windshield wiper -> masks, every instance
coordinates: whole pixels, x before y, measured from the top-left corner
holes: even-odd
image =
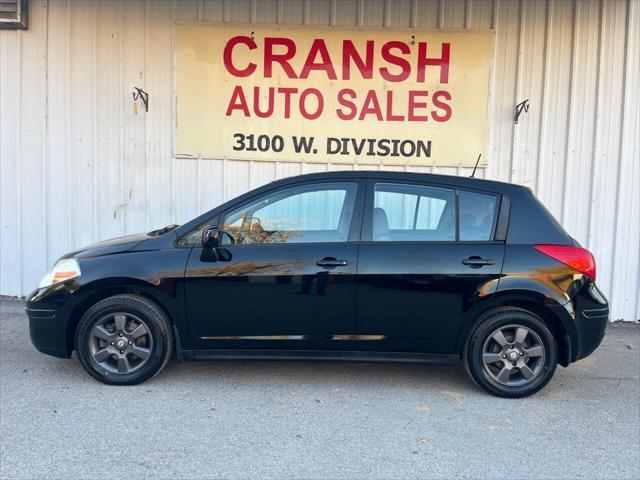
[[[173,230],[179,226],[178,224],[173,224],[159,229],[153,230],[147,233],[148,236],[152,236],[153,237],[162,235],[172,230]]]

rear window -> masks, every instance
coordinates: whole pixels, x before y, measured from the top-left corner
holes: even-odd
[[[459,191],[459,211],[460,221],[459,225],[461,241],[486,241],[491,240],[496,213],[497,199],[493,196],[471,192]]]

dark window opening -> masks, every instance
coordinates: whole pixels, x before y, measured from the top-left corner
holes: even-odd
[[[0,29],[28,29],[28,24],[27,20],[28,18],[28,0],[0,0]]]

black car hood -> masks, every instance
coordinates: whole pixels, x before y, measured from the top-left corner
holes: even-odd
[[[144,233],[124,236],[98,242],[68,253],[62,256],[60,259],[70,258],[72,257],[85,258],[124,252],[129,250],[141,243],[154,237]]]

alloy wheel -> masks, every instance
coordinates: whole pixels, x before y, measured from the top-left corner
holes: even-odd
[[[496,382],[502,385],[511,386],[521,386],[532,382],[540,376],[544,367],[546,354],[544,345],[539,335],[527,326],[513,324],[500,327],[488,336],[484,343],[482,353],[482,361],[485,372]]]
[[[153,347],[153,339],[148,325],[140,318],[129,313],[117,312],[103,317],[94,324],[89,337],[89,351],[94,361],[108,372],[121,375],[129,374],[138,370],[144,366],[150,358]]]

